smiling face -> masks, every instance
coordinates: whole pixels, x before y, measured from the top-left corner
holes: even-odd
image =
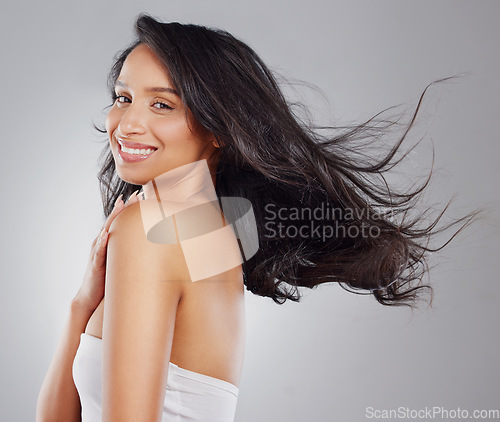
[[[123,180],[131,184],[143,185],[158,176],[177,167],[206,158],[215,183],[215,173],[218,148],[213,145],[214,136],[201,126],[182,102],[162,64],[154,53],[144,44],[140,44],[127,56],[115,85],[116,99],[106,118],[106,128],[118,175]]]

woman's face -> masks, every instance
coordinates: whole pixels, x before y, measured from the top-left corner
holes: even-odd
[[[106,117],[106,127],[119,178],[129,183],[143,185],[158,176],[177,167],[206,158],[211,172],[215,173],[217,155],[214,147],[212,134],[204,129],[194,118],[187,108],[189,124],[186,120],[186,108],[177,94],[163,66],[154,53],[145,44],[139,44],[126,58],[115,86],[115,92],[118,97]]]

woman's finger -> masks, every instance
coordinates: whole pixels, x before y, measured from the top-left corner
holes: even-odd
[[[124,208],[124,203],[122,199],[122,193],[117,199],[116,201],[113,209],[106,220],[104,225],[103,228],[106,232],[108,231],[111,224],[114,219],[125,207]]]
[[[106,231],[101,231],[101,233],[98,238],[98,239],[94,253],[93,258],[94,263],[97,268],[103,267],[105,263],[106,253],[106,248],[108,237],[108,232]]]
[[[125,204],[125,208],[126,207],[138,201],[138,197],[137,196],[138,190],[135,190],[130,196]]]
[[[124,194],[120,194],[120,195],[115,202],[114,207],[112,211],[109,215],[104,224],[100,234],[104,231],[108,232],[112,222],[121,211],[128,206],[132,204],[141,200],[139,195],[141,195],[144,193],[138,194],[138,190],[136,190],[128,198],[126,203],[124,203],[122,198]],[[99,235],[94,241],[93,246],[97,243],[99,239]]]

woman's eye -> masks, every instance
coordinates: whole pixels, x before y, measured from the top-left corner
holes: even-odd
[[[128,96],[116,94],[114,97],[116,103],[122,104],[126,103],[130,103],[133,101],[127,97]],[[166,103],[158,100],[153,103],[153,107],[161,110],[174,109]]]
[[[157,101],[152,105],[156,108],[161,109],[173,109],[173,107],[171,107],[167,104],[163,102],[159,101]]]
[[[126,103],[124,102],[130,101],[126,96],[122,95],[116,95],[115,97],[115,101],[119,103]]]

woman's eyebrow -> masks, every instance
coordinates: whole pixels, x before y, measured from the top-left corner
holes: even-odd
[[[147,92],[166,92],[174,94],[178,96],[180,95],[178,93],[175,89],[167,87],[149,87],[144,89]],[[120,86],[125,88],[129,88],[128,85],[121,81],[117,81],[115,85],[116,86]]]
[[[175,94],[175,95],[179,96],[178,92],[174,89],[173,88],[161,87],[148,87],[150,88],[145,88],[145,91],[150,92],[166,92]]]

